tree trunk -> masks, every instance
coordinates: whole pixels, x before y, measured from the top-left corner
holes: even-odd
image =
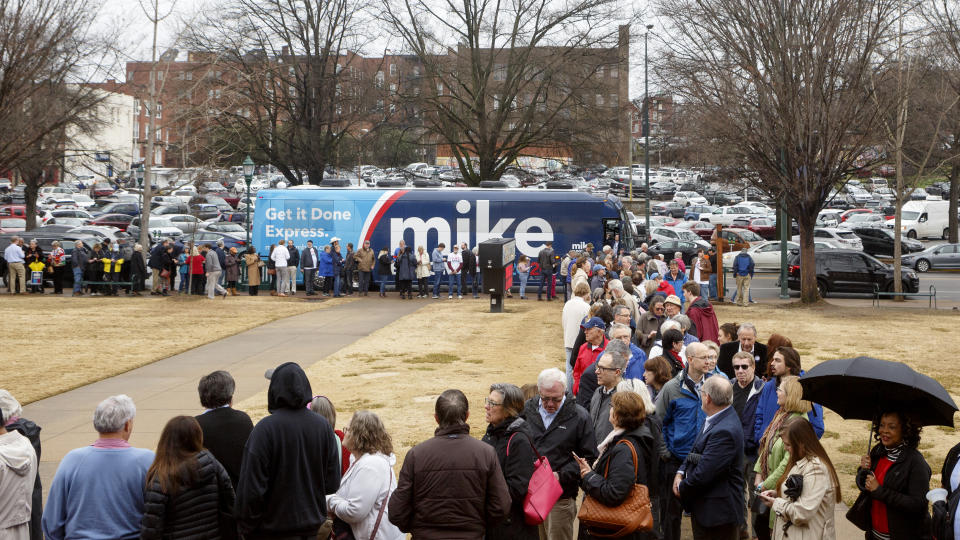
[[[815,259],[814,240],[815,216],[811,217],[808,213],[802,212],[797,217],[798,221],[800,246],[801,302],[805,304],[817,303],[820,299],[817,283],[817,276]]]
[[[894,291],[898,293],[902,292],[901,267],[901,260],[902,246],[901,235],[902,207],[904,203],[903,155],[902,148],[902,144],[898,145],[895,153],[896,159],[895,215],[894,220],[894,242],[893,267]],[[903,301],[906,299],[901,296],[895,296],[894,301]]]
[[[960,194],[960,164],[954,164],[951,168],[949,178],[950,182],[948,219],[949,237],[949,242],[953,243],[957,243],[960,239],[958,239],[958,194]]]
[[[38,193],[39,189],[43,182],[42,173],[37,177],[23,178],[25,187],[25,230],[29,231],[36,228],[36,213]]]

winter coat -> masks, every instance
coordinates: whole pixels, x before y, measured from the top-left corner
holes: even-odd
[[[476,275],[478,263],[477,257],[470,249],[465,249],[461,251],[463,262],[462,273],[470,275]]]
[[[682,287],[688,280],[686,274],[679,270],[675,278],[669,272],[663,276],[663,282],[669,283],[680,300],[682,306],[685,301],[685,296]]]
[[[600,346],[595,348],[587,341],[579,348],[574,365],[573,374],[573,391],[574,395],[578,395],[579,383],[580,376],[587,367],[595,362],[597,358],[605,349],[609,341],[604,335],[603,340]]]
[[[742,428],[744,433],[744,455],[756,457],[757,453],[758,441],[754,439],[753,432],[755,421],[756,411],[762,389],[764,385],[764,381],[755,375],[754,380],[751,384],[752,387],[740,415]],[[735,379],[730,382],[737,384]]]
[[[13,540],[28,540],[31,536],[31,503],[33,499],[38,467],[38,458],[28,438],[16,431],[9,431],[0,436],[0,501],[0,537]]]
[[[381,453],[362,455],[351,465],[342,479],[341,484],[336,493],[328,496],[326,502],[330,511],[336,514],[337,518],[349,524],[355,538],[366,540],[370,539],[382,506],[386,503],[385,499],[396,489],[397,484],[392,467],[396,460],[394,455],[387,456]],[[404,534],[388,520],[385,507],[374,540],[403,540]]]
[[[375,261],[375,254],[372,248],[360,248],[354,256],[357,263],[357,270],[363,272],[371,272]]]
[[[634,336],[634,342],[640,346],[649,357],[650,349],[654,344],[659,333],[660,327],[664,320],[651,311],[647,311],[640,316]],[[654,336],[650,337],[650,332],[654,332]]]
[[[196,454],[196,481],[182,486],[174,495],[164,492],[156,477],[149,483],[144,494],[144,512],[141,522],[141,540],[176,538],[213,539],[221,537],[221,526],[228,527],[232,525],[235,496],[229,477],[222,466],[208,451],[204,450]]]
[[[166,251],[162,243],[158,243],[151,249],[149,253],[150,257],[149,263],[149,267],[153,269],[161,270],[162,266],[161,259],[162,261],[162,256]]]
[[[930,516],[928,512],[928,503],[925,497],[928,490],[931,470],[921,453],[916,449],[907,447],[887,471],[882,484],[873,492],[861,490],[856,501],[847,515],[848,519],[856,524],[864,523],[868,524],[872,523],[871,516],[872,501],[876,500],[886,505],[889,533],[892,540],[904,540],[908,539],[925,540],[930,538]],[[875,470],[878,460],[887,454],[881,444],[877,444],[870,451],[871,465],[870,470]],[[872,535],[868,530],[865,537],[869,539]]]
[[[494,447],[511,499],[510,511],[506,520],[499,524],[488,528],[484,537],[488,540],[537,540],[539,537],[537,525],[525,525],[523,507],[530,479],[533,473],[536,456],[533,449],[533,437],[530,433],[525,421],[521,418],[511,417],[497,424],[489,424],[482,441]],[[507,450],[509,442],[509,457]]]
[[[383,279],[392,274],[392,265],[393,263],[392,258],[388,252],[384,251],[378,256],[377,262],[376,273]]]
[[[298,268],[300,263],[300,251],[292,243],[288,244],[288,249],[289,257],[287,261],[287,266],[293,268]]]
[[[332,249],[331,250],[330,255],[332,263],[332,275],[336,276],[341,274],[343,270],[343,256],[338,252]]]
[[[259,268],[260,259],[259,254],[254,253],[252,254],[244,254],[243,259],[247,269],[247,274],[248,286],[253,287],[258,287],[261,281],[260,274],[260,266]]]
[[[576,403],[569,391],[549,427],[545,426],[539,411],[540,399],[537,395],[526,402],[522,414],[534,439],[534,444],[543,456],[547,457],[554,472],[558,474],[560,483],[563,489],[563,497],[574,498],[578,495],[580,478],[579,466],[572,456],[572,451],[592,464],[597,455],[597,444],[588,411]]]
[[[76,268],[85,269],[88,262],[89,252],[83,247],[78,248],[76,246],[71,253],[71,267]],[[160,264],[160,259],[158,255],[156,262],[158,268]]]
[[[204,446],[224,468],[231,480],[232,485],[236,488],[239,478],[244,446],[253,428],[252,421],[247,413],[228,407],[218,407],[195,417],[202,430]]]
[[[346,275],[351,275],[356,268],[356,263],[354,257],[355,253],[351,250],[348,249],[346,253],[343,258],[343,270]]]
[[[39,472],[36,476],[33,487],[30,525],[30,536],[31,540],[43,540],[41,523],[43,499],[42,484]],[[38,463],[42,456],[40,434],[42,428],[35,423],[24,418],[20,417],[12,421],[5,426],[8,432],[14,431],[18,432],[29,440],[35,452]]]
[[[701,281],[704,282],[708,281],[709,275],[713,273],[713,269],[711,261],[709,257],[701,257],[700,260]],[[688,277],[690,281],[693,281],[695,277],[696,261],[695,259],[688,269]]]
[[[39,246],[32,248],[28,246],[24,251],[24,256],[25,266],[30,267],[28,266],[32,263],[38,262],[46,264],[44,257],[43,250]]]
[[[786,471],[786,467],[790,458],[790,454],[786,450],[780,433],[778,432],[773,443],[769,448],[769,453],[767,462],[768,466],[768,474],[762,481],[762,490],[768,490],[775,489],[780,479]],[[755,464],[754,469],[755,473],[762,474],[761,463],[759,457]],[[775,522],[775,514],[771,512],[769,515],[769,526],[772,528]],[[791,413],[785,421],[794,418],[803,417],[803,413]],[[761,447],[758,451],[765,451]],[[754,478],[751,483],[756,479]]]
[[[171,278],[177,268],[176,261],[176,256],[166,251],[164,251],[161,256],[161,270],[168,270],[171,274]]]
[[[635,483],[647,486],[651,496],[657,495],[650,486],[657,473],[658,459],[656,448],[655,436],[651,431],[649,423],[644,421],[637,429],[616,436],[609,442],[591,470],[581,479],[580,484],[586,494],[605,506],[614,507],[623,503],[632,490]],[[638,531],[622,537],[631,540],[654,538],[653,533]],[[635,470],[633,455],[628,445],[632,445],[637,457]],[[589,529],[586,535],[579,538],[600,538],[589,534]]]
[[[708,340],[718,344],[719,332],[719,327],[717,319],[712,306],[704,296],[698,296],[690,305],[686,313],[696,330],[697,336],[701,342]]]
[[[561,317],[562,328],[564,339],[564,347],[569,348],[573,347],[580,329],[580,325],[590,310],[590,304],[580,297],[574,296],[564,304]]]
[[[593,391],[588,410],[594,426],[594,430],[595,438],[599,441],[603,441],[614,428],[609,419],[609,415],[612,407],[612,396],[618,389],[615,387],[609,391],[605,388],[601,386]]]
[[[429,256],[425,251],[421,253],[417,253],[415,258],[417,263],[416,270],[416,276],[418,279],[427,278],[432,274],[432,264]]]
[[[683,369],[672,379],[664,384],[657,399],[656,406],[656,414],[662,425],[665,449],[675,458],[683,462],[701,431],[706,416],[701,407],[701,395],[695,390],[693,381],[688,377],[687,370]]]
[[[318,275],[325,277],[332,277],[334,274],[332,254],[320,249],[318,252]]]
[[[231,253],[226,254],[225,279],[227,281],[239,281],[239,268],[237,256]]]
[[[437,427],[434,437],[416,446],[408,452],[401,469],[397,488],[389,500],[389,518],[401,531],[412,533],[413,538],[481,539],[487,526],[500,522],[506,518],[510,510],[511,498],[494,449],[488,445],[470,437],[468,424]]]
[[[735,277],[748,275],[752,277],[754,274],[754,262],[751,256],[742,252],[734,258],[733,267],[733,273]]]
[[[147,271],[146,268],[146,264],[143,258],[143,253],[141,252],[134,251],[130,258],[131,264],[131,274],[139,276],[142,280],[146,275]]]
[[[274,537],[279,533],[290,536],[316,536],[317,530],[326,518],[325,495],[336,492],[341,478],[337,447],[333,429],[325,418],[306,409],[313,395],[309,380],[299,365],[289,362],[278,366],[272,374],[268,391],[268,415],[256,424],[246,443],[237,490],[235,514],[239,533],[248,540]]]
[[[223,270],[218,257],[216,253],[210,252],[208,251],[205,256],[204,267],[205,272],[222,272]]]
[[[417,262],[415,256],[409,252],[404,252],[398,255],[395,263],[397,268],[397,275],[399,280],[415,280],[417,277]]]
[[[816,540],[836,538],[834,520],[836,497],[832,479],[825,465],[816,456],[800,458],[786,475],[801,475],[803,479],[803,487],[800,495],[795,501],[783,496],[783,485],[779,495],[774,501],[771,514],[776,516],[776,522],[772,531],[774,540]],[[792,523],[784,533],[784,524]]]
[[[205,257],[202,255],[195,256],[188,256],[188,264],[190,268],[190,273],[193,275],[199,275],[204,274],[205,268]]]
[[[442,275],[445,271],[445,266],[444,257],[443,253],[438,250],[440,249],[434,249],[431,253],[431,262],[434,273],[438,275]]]
[[[554,250],[549,247],[545,247],[538,253],[538,263],[540,267],[540,271],[542,275],[547,276],[554,274]]]

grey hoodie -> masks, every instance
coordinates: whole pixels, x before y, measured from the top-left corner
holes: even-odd
[[[30,521],[32,495],[38,463],[35,451],[27,438],[15,431],[0,434],[0,530],[25,524]]]
[[[212,249],[206,253],[204,267],[205,265],[205,272],[221,272],[222,268],[220,264],[219,258],[216,253]]]

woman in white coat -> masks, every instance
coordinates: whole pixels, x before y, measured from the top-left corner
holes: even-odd
[[[337,493],[326,496],[330,516],[347,523],[358,540],[402,540],[406,537],[396,526],[390,523],[386,507],[389,495],[396,489],[396,478],[392,468],[396,461],[393,451],[391,438],[378,416],[370,411],[357,411],[351,419],[343,443],[351,453],[351,465],[343,477]]]
[[[782,476],[777,490],[769,490],[759,494],[759,498],[776,513],[776,521],[772,531],[774,540],[832,540],[836,539],[834,518],[835,506],[841,499],[839,481],[831,460],[817,438],[811,424],[804,417],[788,420],[783,426],[781,436],[786,451],[790,456],[786,469],[787,473]],[[803,478],[801,483],[796,478]]]

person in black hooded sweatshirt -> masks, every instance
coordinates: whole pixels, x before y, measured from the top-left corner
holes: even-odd
[[[244,452],[236,496],[235,512],[239,532],[246,540],[267,539],[316,539],[318,530],[326,518],[326,495],[337,492],[341,476],[334,430],[325,418],[306,408],[313,395],[307,376],[298,364],[290,362],[279,366],[269,375],[268,405],[269,415],[258,422],[248,438]]]

